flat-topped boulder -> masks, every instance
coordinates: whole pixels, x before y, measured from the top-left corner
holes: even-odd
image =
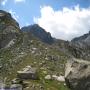
[[[21,79],[38,79],[37,69],[33,67],[29,66],[26,66],[26,67],[21,70],[22,71],[17,71],[17,77]]]
[[[90,90],[90,61],[81,60],[75,59],[72,60],[67,62],[66,67],[65,76],[65,80],[68,87],[72,90]]]

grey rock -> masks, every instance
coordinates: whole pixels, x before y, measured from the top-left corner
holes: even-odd
[[[81,60],[75,59],[72,60],[67,62],[66,66],[65,75],[65,80],[68,87],[72,90],[90,90],[90,62],[88,61]]]
[[[23,68],[23,70],[19,71],[17,71],[17,77],[21,79],[30,79],[35,80],[33,79],[38,79],[38,76],[36,68],[32,68],[31,66],[25,66],[27,67]]]
[[[23,80],[19,79],[20,78],[16,78],[12,80],[11,83],[14,84],[23,84]]]

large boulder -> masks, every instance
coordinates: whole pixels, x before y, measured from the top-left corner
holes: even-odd
[[[68,87],[72,90],[90,90],[90,62],[88,61],[74,59],[72,60],[67,62],[66,67],[65,76],[65,80]]]
[[[26,67],[22,69],[24,70],[18,71],[17,72],[17,77],[21,79],[33,79],[31,80],[39,79],[38,76],[36,68],[34,68],[30,66],[26,66]]]

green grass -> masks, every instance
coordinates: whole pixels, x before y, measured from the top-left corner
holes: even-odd
[[[29,80],[28,83],[29,81],[29,86],[35,84],[33,85],[38,85],[38,84],[42,86],[43,86],[44,90],[69,90],[63,83],[53,80],[45,80],[44,78],[46,74],[57,74],[59,75],[62,74],[64,75],[64,67],[60,67],[60,65],[65,65],[67,58],[67,56],[62,52],[61,52],[57,49],[48,45],[46,45],[40,42],[36,41],[35,41],[31,44],[28,43],[28,45],[31,45],[27,47],[30,47],[28,48],[25,47],[25,51],[23,48],[21,45],[22,41],[18,41],[16,45],[16,48],[15,46],[10,48],[6,50],[2,50],[0,53],[0,56],[2,56],[2,62],[0,62],[5,64],[6,65],[7,63],[7,67],[4,70],[6,69],[8,71],[4,71],[0,74],[4,76],[2,77],[7,77],[7,82],[5,83],[10,83],[11,80],[17,77],[17,71],[22,69],[23,68],[28,65],[30,65],[37,68],[37,71],[40,78],[40,80]],[[32,47],[34,47],[38,48],[38,52],[39,51],[43,54],[39,55],[31,54],[32,53],[28,50]],[[50,60],[46,60],[45,57],[46,55],[57,56],[61,57],[60,58],[59,60],[54,61]],[[27,55],[23,57],[18,58],[16,61],[16,64],[13,60],[17,57],[18,57],[18,54],[23,51],[23,49],[25,53],[26,51],[27,53]],[[15,50],[17,50],[18,47],[19,49],[16,53]],[[45,74],[45,73],[42,72],[44,71],[48,72]],[[47,50],[44,48],[48,48],[48,50]],[[43,70],[41,69],[42,67],[43,69]],[[30,89],[31,88],[27,89],[30,90]],[[38,88],[37,90],[39,90]]]

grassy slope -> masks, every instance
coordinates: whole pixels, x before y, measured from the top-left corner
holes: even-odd
[[[31,65],[37,68],[39,74],[40,80],[32,81],[30,80],[27,82],[33,85],[37,85],[38,83],[40,87],[40,84],[44,89],[45,90],[68,90],[66,86],[62,85],[64,84],[54,80],[46,80],[44,79],[45,75],[50,74],[56,74],[61,75],[59,74],[64,74],[64,67],[63,68],[62,65],[64,66],[64,65],[67,59],[67,56],[62,52],[61,52],[53,47],[48,45],[44,45],[44,44],[40,42],[35,40],[36,41],[34,41],[30,44],[28,45],[30,45],[28,49],[26,48],[25,47],[26,51],[27,54],[27,52],[29,53],[24,56],[17,59],[16,58],[16,63],[14,62],[13,64],[12,61],[13,59],[17,57],[15,56],[19,57],[19,52],[20,54],[23,51],[20,43],[22,42],[18,43],[18,44],[16,48],[13,49],[15,49],[19,48],[19,50],[20,52],[19,51],[17,55],[15,52],[16,51],[11,49],[13,48],[11,48],[4,50],[1,51],[0,56],[3,57],[2,62],[3,64],[4,62],[4,67],[5,67],[1,74],[3,74],[4,79],[6,76],[7,78],[7,82],[11,81],[12,79],[16,77],[17,73],[17,71],[22,69],[23,68],[28,65]],[[47,55],[59,56],[59,60],[54,61],[52,60],[46,60],[45,57]],[[32,54],[29,50],[33,48],[37,48],[37,52],[36,50],[34,54]],[[27,90],[31,90],[31,87],[27,89]],[[37,87],[36,90],[39,90],[39,87]],[[36,53],[41,53],[41,56],[40,54],[36,55],[38,54]],[[49,49],[46,49],[47,48]],[[45,72],[47,73],[44,73]]]

